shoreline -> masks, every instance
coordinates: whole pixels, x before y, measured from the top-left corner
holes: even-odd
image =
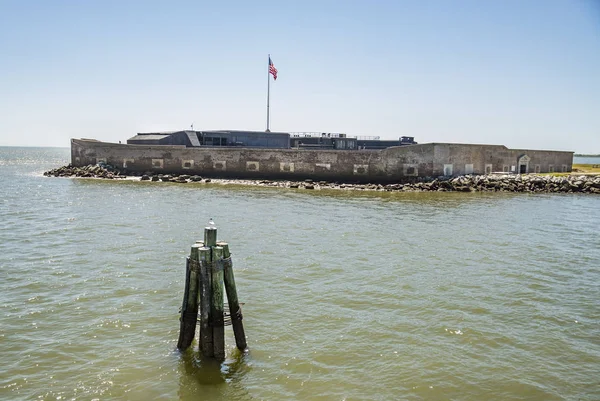
[[[520,175],[516,174],[469,175],[454,177],[443,177],[433,178],[413,183],[379,184],[366,184],[320,181],[308,179],[302,181],[292,180],[238,179],[203,177],[196,175],[172,174],[153,174],[153,173],[129,175],[125,172],[108,165],[90,165],[82,167],[75,167],[68,165],[44,172],[43,176],[54,177],[69,177],[145,181],[161,183],[166,182],[183,184],[190,183],[210,183],[224,185],[258,186],[267,187],[313,190],[342,190],[396,192],[517,192],[540,193],[587,193],[600,194],[600,174],[590,173],[581,173],[562,176],[531,174]]]

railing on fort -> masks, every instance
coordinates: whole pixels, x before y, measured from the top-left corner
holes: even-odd
[[[355,136],[354,138],[358,139],[359,140],[380,140],[380,136]]]
[[[344,133],[333,133],[311,132],[290,132],[290,136],[293,138],[323,137],[338,138],[354,138],[360,140],[378,140],[381,138],[378,136],[349,136]]]

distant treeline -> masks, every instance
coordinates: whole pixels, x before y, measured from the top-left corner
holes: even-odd
[[[600,157],[600,154],[574,154],[575,157]]]

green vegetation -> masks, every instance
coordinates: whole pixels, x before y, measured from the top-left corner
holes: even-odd
[[[600,175],[600,164],[573,164],[572,168],[572,172],[568,172],[564,173],[563,172],[543,173],[540,175],[548,175],[558,177],[565,177],[571,175],[583,174],[588,175]]]
[[[541,174],[544,175],[549,175],[559,177],[581,174],[592,175],[600,175],[600,164],[573,164],[572,173],[566,173],[558,172]]]
[[[600,174],[600,164],[573,164],[573,172],[593,174]]]

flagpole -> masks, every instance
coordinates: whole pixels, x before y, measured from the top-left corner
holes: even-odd
[[[270,92],[270,69],[269,71],[270,66],[268,66],[267,71],[268,82],[267,89],[268,87],[267,96],[267,121],[266,132],[270,132],[269,127],[270,118],[269,113]],[[270,61],[270,53],[268,56]]]

